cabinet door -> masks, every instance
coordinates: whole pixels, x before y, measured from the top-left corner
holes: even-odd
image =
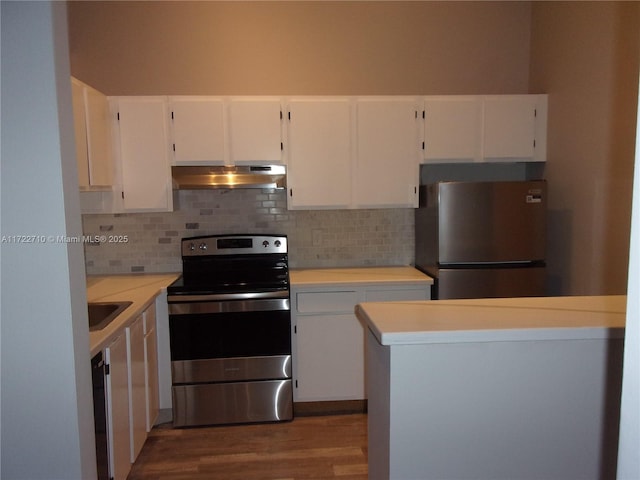
[[[482,102],[481,97],[471,96],[436,96],[425,98],[424,115],[424,157],[427,163],[471,162],[481,159],[482,108]]]
[[[182,98],[173,96],[170,101],[172,114],[172,123],[174,158],[174,164],[225,164],[225,157],[224,105],[222,99],[217,98],[195,97]]]
[[[89,180],[92,187],[108,187],[112,185],[113,181],[113,158],[112,147],[111,118],[109,104],[106,96],[100,92],[90,87],[85,87],[85,94],[88,158],[89,162]]]
[[[536,95],[502,95],[484,97],[484,126],[483,155],[485,159],[497,161],[504,160],[533,159],[535,155],[536,117]]]
[[[420,130],[422,123],[422,106],[414,99],[389,100],[381,99],[370,100],[361,98],[357,103],[357,157],[355,175],[356,182],[355,195],[355,205],[359,207],[417,207],[417,186],[419,182]]]
[[[159,414],[159,388],[156,325],[155,304],[152,304],[144,313],[144,338],[145,360],[145,386],[146,408],[146,431],[150,432]]]
[[[294,99],[289,102],[288,109],[288,167],[288,179],[289,191],[288,204],[290,209],[345,208],[351,205],[352,111],[350,102],[345,99]]]
[[[75,137],[79,187],[86,190],[89,186],[89,169],[87,140],[86,117],[85,109],[84,90],[84,84],[74,78],[71,79],[72,91],[72,104],[73,108]]]
[[[145,374],[144,338],[143,321],[143,317],[139,316],[131,326],[126,329],[128,362],[129,400],[129,404],[131,435],[130,446],[131,444],[130,457],[131,464],[135,461],[146,439],[146,407]]]
[[[365,334],[363,326],[353,314],[336,314],[334,315],[302,315],[297,317],[297,378],[296,401],[315,401],[356,400],[365,398],[364,373],[364,344]]]
[[[120,168],[121,172],[123,209],[127,211],[170,211],[172,207],[172,193],[169,160],[169,149],[167,133],[167,112],[165,99],[161,97],[135,97],[117,99],[120,152]]]
[[[106,361],[109,366],[109,372],[107,376],[107,389],[108,417],[110,465],[111,474],[114,480],[126,480],[131,466],[130,436],[129,397],[127,355],[127,344],[125,335],[121,335],[105,349],[105,355]]]
[[[254,164],[283,164],[281,124],[282,122],[281,103],[279,99],[233,99],[229,104],[229,127],[230,159],[233,164],[249,163]]]

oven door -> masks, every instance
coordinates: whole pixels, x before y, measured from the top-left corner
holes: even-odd
[[[172,366],[173,384],[199,383],[291,378],[291,332],[290,303],[288,298],[275,299],[256,299],[203,302],[169,303],[170,346]]]

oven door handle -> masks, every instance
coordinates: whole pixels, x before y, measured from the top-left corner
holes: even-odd
[[[231,312],[258,312],[281,311],[290,311],[290,303],[289,298],[283,298],[275,299],[271,299],[252,299],[225,301],[191,302],[168,303],[168,308],[170,316],[176,316],[196,314],[221,314]]]
[[[168,295],[166,300],[170,303],[197,302],[215,301],[238,300],[261,299],[269,299],[273,298],[280,299],[289,299],[289,291],[273,291],[271,292],[253,292],[235,293],[213,294],[209,294],[191,295],[187,294],[181,295]]]

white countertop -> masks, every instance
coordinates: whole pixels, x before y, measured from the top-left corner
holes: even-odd
[[[89,332],[91,356],[106,346],[121,333],[123,328],[127,326],[150,305],[158,294],[178,277],[179,273],[172,274],[142,274],[91,276],[87,277],[87,301],[92,302],[129,301],[134,302],[105,328],[99,331]],[[331,269],[302,269],[290,271],[291,286],[333,284],[337,285],[358,283],[362,284],[395,282],[404,283],[423,283],[432,284],[433,280],[412,267],[398,267],[347,268]]]
[[[290,270],[290,281],[292,287],[315,285],[373,284],[378,283],[418,283],[433,284],[433,279],[410,266],[397,266],[395,267],[373,267],[351,268],[303,269],[294,269]]]
[[[97,276],[87,276],[87,302],[94,302],[129,301],[134,302],[106,327],[100,331],[89,332],[90,348],[92,356],[105,347],[122,332],[122,329],[134,321],[136,317],[142,313],[168,285],[178,278],[179,274],[144,274]]]
[[[584,339],[623,337],[626,313],[626,296],[576,296],[572,297],[555,297],[399,302],[377,302],[363,303],[356,306],[356,315],[372,332],[382,345],[398,345],[444,343]]]

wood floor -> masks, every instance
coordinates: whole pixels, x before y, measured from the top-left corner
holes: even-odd
[[[291,480],[324,479],[367,480],[367,425],[366,414],[297,417],[292,422],[268,424],[180,429],[173,429],[170,423],[153,428],[127,480],[201,480],[205,479],[244,480]]]

